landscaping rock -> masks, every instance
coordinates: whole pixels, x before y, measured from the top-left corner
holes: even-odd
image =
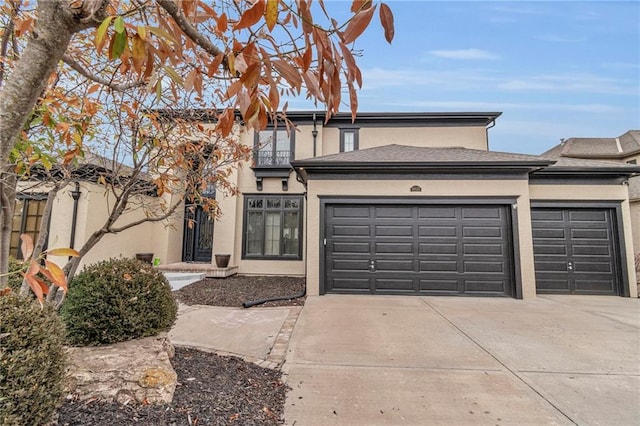
[[[128,341],[115,344],[91,347],[72,347],[68,349],[71,359],[69,391],[78,400],[95,399],[119,402],[125,404],[134,400],[140,403],[168,403],[172,401],[177,381],[177,376],[170,361],[175,352],[165,333],[158,336]]]

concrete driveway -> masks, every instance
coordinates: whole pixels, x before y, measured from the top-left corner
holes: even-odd
[[[578,296],[543,296],[527,301],[502,298],[355,296],[330,295],[308,298],[294,330],[284,368],[290,390],[285,407],[285,419],[288,425],[357,425],[402,424],[406,425],[527,424],[640,425],[640,300],[616,297]]]

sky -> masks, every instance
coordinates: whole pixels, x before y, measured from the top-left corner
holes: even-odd
[[[640,2],[590,1],[519,2],[387,0],[394,14],[396,30],[394,43],[387,45],[377,16],[355,47],[364,51],[358,59],[364,81],[359,96],[359,111],[503,112],[489,133],[489,147],[494,151],[540,154],[560,142],[561,137],[616,137],[631,129],[640,129]],[[350,2],[325,0],[331,7],[348,9]],[[303,106],[290,103],[290,109]]]

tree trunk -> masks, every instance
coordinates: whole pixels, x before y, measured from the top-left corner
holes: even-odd
[[[16,190],[16,179],[14,174],[5,174],[0,172],[0,290],[7,285],[10,247],[12,225],[15,206]]]

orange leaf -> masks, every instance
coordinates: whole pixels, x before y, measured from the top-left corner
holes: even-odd
[[[123,279],[126,281],[131,281],[132,279],[132,278],[131,274],[127,273],[126,273],[124,274],[123,275]]]
[[[48,270],[50,274],[48,276],[54,284],[61,288],[66,292],[67,290],[67,282],[66,277],[62,269],[56,264],[50,261],[45,260],[46,270]]]
[[[224,33],[227,31],[228,25],[228,19],[226,14],[222,13],[218,19],[217,22],[217,29],[220,33]]]
[[[291,86],[297,90],[299,90],[302,82],[302,79],[299,73],[290,63],[280,60],[271,62],[273,65],[280,74]]]
[[[373,14],[375,10],[375,6],[363,11],[354,16],[343,34],[343,42],[348,44],[356,40],[364,31],[368,26],[372,18]]]
[[[43,305],[44,297],[42,296],[48,292],[48,288],[46,284],[41,280],[33,275],[23,274],[25,279],[36,296],[42,307]]]
[[[265,0],[258,0],[254,5],[243,13],[238,23],[234,27],[235,30],[244,29],[256,24],[260,20],[263,15],[265,11]]]
[[[132,49],[131,54],[132,56],[133,66],[137,73],[140,74],[142,73],[142,68],[147,58],[145,43],[139,35],[135,34],[132,39]]]
[[[33,240],[31,236],[27,234],[21,234],[20,236],[21,242],[22,240],[21,247],[21,251],[23,259],[28,260],[31,256],[33,252],[34,245],[33,244]]]
[[[64,256],[77,257],[80,255],[78,251],[73,249],[67,248],[56,248],[46,251],[47,255],[56,256]]]
[[[272,31],[276,24],[277,23],[278,13],[279,0],[267,0],[265,15],[265,20],[269,31]]]
[[[353,0],[351,8],[351,12],[356,13],[367,8],[371,6],[371,0]]]
[[[379,16],[380,16],[381,23],[384,29],[385,33],[385,38],[389,44],[391,43],[394,37],[395,32],[394,25],[394,19],[393,14],[389,6],[385,3],[381,3],[380,8]]]

